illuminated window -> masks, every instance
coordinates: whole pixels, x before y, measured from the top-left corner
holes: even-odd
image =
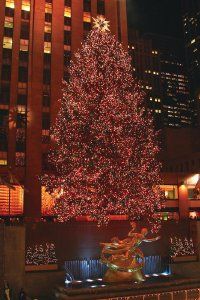
[[[5,215],[9,216],[18,215],[22,215],[23,213],[24,193],[24,191],[22,187],[20,186],[14,186],[14,189],[10,189],[6,186],[4,185],[0,185],[0,215],[6,216]]]
[[[13,17],[11,17],[5,16],[5,18],[4,27],[9,28],[13,28]]]
[[[20,39],[20,51],[28,51],[29,44],[29,40],[24,39]]]
[[[91,13],[89,12],[84,12],[83,15],[83,21],[89,23],[91,22]]]
[[[54,215],[53,209],[54,207],[54,201],[51,195],[47,192],[46,191],[45,187],[42,187],[41,191],[42,195],[41,194],[42,206],[42,214],[43,216],[47,216]]]
[[[0,165],[7,165],[7,152],[0,152]]]
[[[22,95],[26,95],[27,91],[27,83],[25,82],[18,82],[18,94]]]
[[[160,185],[161,189],[164,193],[166,199],[178,199],[178,189],[176,185],[161,185],[161,187]]]
[[[6,7],[14,9],[13,8],[15,7],[14,2],[14,0],[6,0]]]
[[[47,22],[45,22],[45,28],[44,29],[45,33],[51,33],[51,23]]]
[[[64,45],[64,51],[71,51],[71,46],[69,45]]]
[[[3,48],[6,49],[12,49],[12,38],[10,37],[4,37],[3,40]]]
[[[51,53],[51,43],[49,42],[44,42],[44,53]]]
[[[164,221],[173,220],[179,220],[179,213],[177,212],[158,212],[160,213],[156,213],[157,218],[159,218],[159,219]]]
[[[71,7],[67,7],[65,6],[64,12],[64,16],[70,18],[71,18]]]
[[[30,11],[30,1],[28,0],[22,0],[22,10],[26,11]]]
[[[52,4],[50,3],[45,3],[45,13],[53,14],[52,13]]]

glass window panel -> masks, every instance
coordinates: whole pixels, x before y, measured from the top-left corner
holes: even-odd
[[[89,23],[91,22],[91,13],[89,12],[84,12],[83,15],[83,21]]]
[[[67,17],[71,18],[71,7],[69,7],[65,6],[64,12],[64,16]]]
[[[12,49],[12,38],[10,37],[4,37],[3,40],[3,48],[6,49]]]
[[[5,16],[5,18],[4,27],[9,28],[13,28],[13,17]]]
[[[14,9],[13,8],[15,7],[14,2],[14,0],[6,0],[6,7]]]
[[[23,214],[24,198],[24,191],[22,187],[20,186],[14,186],[15,189],[10,189],[5,185],[0,185],[0,215],[5,215],[10,216],[17,215],[21,215]]]
[[[178,199],[178,189],[177,185],[161,185],[161,187],[160,185],[161,189],[164,193],[166,199]]]
[[[30,1],[28,0],[22,0],[22,10],[26,11],[30,11]]]
[[[44,53],[51,53],[51,43],[49,42],[44,42]]]

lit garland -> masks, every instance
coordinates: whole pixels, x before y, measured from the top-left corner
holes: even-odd
[[[57,260],[56,256],[55,247],[54,243],[48,243],[44,244],[37,244],[31,247],[31,246],[27,248],[26,255],[26,265],[43,265],[56,264],[58,260]]]
[[[182,238],[175,237],[171,238],[170,239],[170,253],[171,257],[184,256],[196,255],[195,254],[195,253],[193,241],[191,238],[189,239],[185,237],[186,238]]]
[[[131,59],[120,43],[106,30],[102,30],[103,26],[92,29],[81,49],[75,54],[75,58],[69,69],[70,78],[69,83],[64,82],[64,88],[63,97],[55,126],[52,130],[52,148],[49,155],[49,162],[51,166],[52,172],[42,176],[42,183],[50,194],[56,199],[55,211],[60,221],[65,221],[81,215],[87,215],[97,220],[99,225],[108,222],[108,215],[115,214],[126,214],[130,220],[138,220],[144,217],[153,230],[158,230],[160,221],[154,217],[155,211],[160,210],[163,203],[160,188],[159,190],[160,179],[159,175],[160,165],[156,159],[159,149],[157,142],[157,135],[153,127],[153,120],[151,114],[144,109],[144,94],[136,81],[132,77]]]

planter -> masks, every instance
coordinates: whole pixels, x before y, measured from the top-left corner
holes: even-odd
[[[172,261],[175,262],[188,262],[197,261],[197,256],[195,255],[191,255],[189,256],[176,256],[176,257],[174,256],[172,257]]]
[[[46,271],[51,271],[56,270],[58,269],[58,265],[56,264],[50,264],[48,265],[26,265],[25,267],[25,271],[28,272]]]

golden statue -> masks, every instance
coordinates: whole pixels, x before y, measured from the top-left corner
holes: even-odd
[[[138,247],[143,242],[150,242],[155,241],[159,239],[159,237],[152,239],[147,239],[145,238],[148,232],[147,228],[142,228],[141,233],[135,233],[136,223],[132,221],[131,226],[132,228],[128,235],[126,239],[121,240],[117,237],[112,238],[110,243],[100,243],[103,247],[101,255],[101,259],[102,263],[106,264],[109,269],[107,271],[104,277],[104,282],[113,282],[134,281],[141,282],[145,280],[142,271],[144,264],[144,256],[142,252]]]

